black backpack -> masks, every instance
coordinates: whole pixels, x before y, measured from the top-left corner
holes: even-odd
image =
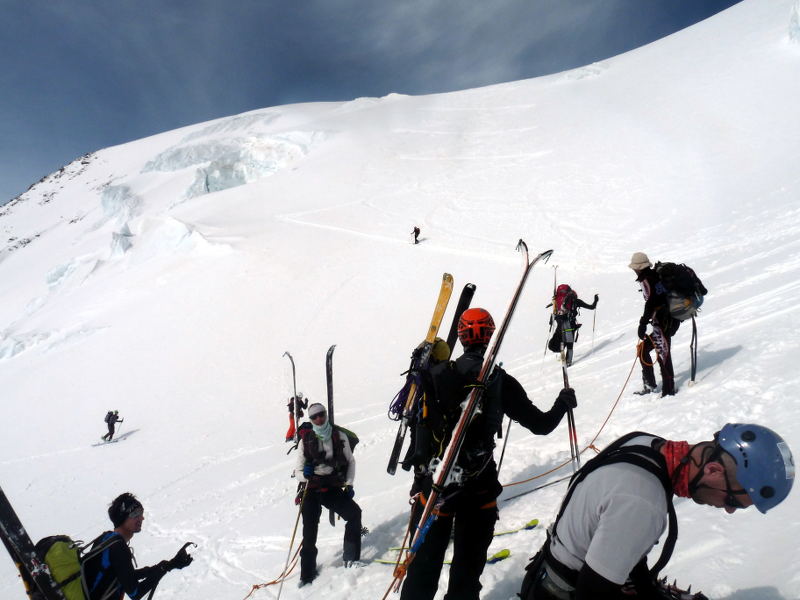
[[[694,271],[684,263],[679,264],[668,262],[656,262],[654,269],[659,276],[662,291],[667,296],[670,315],[680,322],[696,316],[708,291]]]
[[[107,423],[111,423],[114,414],[113,411],[109,411],[106,415],[104,419],[104,422]]]

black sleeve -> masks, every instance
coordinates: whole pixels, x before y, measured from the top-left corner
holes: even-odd
[[[134,570],[130,551],[124,543],[114,543],[109,548],[109,556],[110,566],[117,580],[126,594],[133,600],[138,600],[156,586],[167,570],[165,560],[155,566]]]
[[[579,573],[574,596],[575,600],[620,600],[622,597],[621,586],[608,580],[597,573],[586,564],[584,564]]]
[[[576,298],[575,305],[578,307],[583,308],[591,310],[595,310],[596,306],[594,303],[590,304],[588,304],[582,300],[578,298],[577,300]]]
[[[566,406],[561,402],[556,401],[548,412],[543,412],[530,401],[520,383],[513,377],[507,374],[503,383],[503,410],[511,419],[518,422],[533,433],[539,435],[546,435],[553,431],[558,425],[566,412]]]

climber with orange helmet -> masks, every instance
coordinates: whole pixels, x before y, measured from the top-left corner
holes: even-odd
[[[481,586],[479,579],[485,565],[487,551],[498,516],[497,498],[502,491],[493,454],[496,436],[506,415],[537,435],[548,435],[561,421],[568,408],[575,408],[577,404],[574,389],[563,389],[548,412],[543,412],[532,403],[518,380],[497,365],[486,381],[481,410],[471,422],[454,471],[457,475],[439,493],[444,502],[408,569],[400,600],[431,600],[436,594],[446,548],[454,530],[454,550],[446,600],[478,600]],[[426,448],[418,448],[414,455],[414,474],[425,482],[414,501],[423,505],[432,487],[435,466],[445,449],[461,411],[461,404],[477,381],[487,347],[495,330],[495,324],[489,312],[482,308],[470,308],[463,312],[458,321],[458,337],[465,351],[457,360],[440,362],[430,369],[430,377],[423,379],[423,407],[416,438],[418,444],[427,444]]]

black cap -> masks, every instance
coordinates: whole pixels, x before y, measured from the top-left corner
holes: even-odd
[[[109,517],[115,527],[119,526],[123,523],[138,510],[143,510],[143,506],[133,494],[126,492],[115,498],[109,507],[108,512]]]

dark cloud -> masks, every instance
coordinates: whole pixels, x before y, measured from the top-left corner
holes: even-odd
[[[262,107],[295,102],[341,100],[391,93],[423,94],[469,88],[542,75],[604,59],[667,35],[734,4],[738,0],[569,0],[491,0],[483,3],[460,0],[399,0],[391,2],[364,0],[230,0],[131,0],[55,2],[23,2],[0,0],[4,18],[0,23],[0,202],[20,193],[32,182],[85,152],[192,123]]]

